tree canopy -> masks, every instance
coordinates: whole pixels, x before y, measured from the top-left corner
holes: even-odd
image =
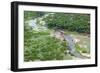
[[[74,31],[84,33],[90,33],[90,15],[89,14],[85,14],[73,13],[55,13],[52,15],[50,15],[43,19],[47,22],[46,23],[47,27],[50,28],[56,28],[54,27],[61,29],[65,29],[70,31]]]

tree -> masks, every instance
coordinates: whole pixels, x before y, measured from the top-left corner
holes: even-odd
[[[54,27],[61,29],[66,29],[66,30],[79,32],[86,33],[90,33],[90,15],[89,14],[85,14],[73,13],[55,13],[52,15],[50,15],[45,18],[44,17],[44,21],[46,21],[46,24],[48,28],[56,28]]]

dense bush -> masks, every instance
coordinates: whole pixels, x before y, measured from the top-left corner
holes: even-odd
[[[68,31],[73,31],[86,33],[90,33],[90,15],[86,14],[82,14],[68,13],[57,13],[51,14],[43,19],[46,23],[46,26],[51,29],[48,29],[49,31],[37,31],[33,30],[31,26],[29,26],[27,22],[26,24],[25,21],[29,20],[42,16],[47,13],[40,12],[26,11],[24,12],[24,61],[25,61],[29,62],[27,61],[44,60],[42,61],[47,60],[59,60],[68,59],[72,59],[72,56],[68,55],[69,54],[65,55],[65,51],[67,50],[67,45],[66,41],[61,42],[60,40],[56,39],[55,38],[50,36],[50,31],[52,31],[53,28],[65,29],[65,31],[70,30]],[[89,53],[89,51],[86,51],[88,50],[83,48],[83,49],[78,46],[78,44],[76,44],[76,47],[75,45],[77,51],[81,51],[83,53]]]
[[[44,35],[45,33],[44,31],[43,33],[41,32],[37,33],[33,33],[34,37],[33,35],[32,39],[30,39],[26,40],[24,46],[25,44],[25,54],[24,52],[25,59],[23,60],[27,61],[42,60],[62,60],[65,54],[64,51],[66,51],[66,42],[62,42],[58,40],[53,37],[47,36],[49,35]]]
[[[54,27],[61,29],[65,29],[71,31],[81,32],[90,33],[90,15],[88,14],[83,14],[69,13],[55,13],[51,15],[50,15],[43,19],[47,22],[46,23],[48,28],[56,28]]]
[[[24,11],[24,20],[28,20],[36,18],[41,16],[45,14],[45,12],[41,12],[33,11]]]
[[[24,61],[28,62],[29,61],[42,60],[40,61],[53,60],[63,60],[65,56],[66,46],[66,42],[65,41],[61,42],[61,41],[53,37],[50,37],[50,30],[46,31],[42,32],[44,31],[41,32],[40,30],[40,32],[32,30],[32,29],[28,24],[24,24]],[[70,59],[71,57],[68,56],[68,58],[66,55],[66,59]]]

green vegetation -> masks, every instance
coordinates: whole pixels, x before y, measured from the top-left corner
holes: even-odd
[[[55,28],[64,30],[66,34],[67,32],[67,35],[69,31],[70,33],[71,34],[76,35],[77,32],[77,34],[84,33],[89,34],[90,32],[90,15],[88,14],[83,14],[67,13],[54,13],[49,15],[42,19],[47,23],[44,26],[48,27],[48,30],[38,31],[33,30],[31,26],[29,26],[27,22],[26,24],[25,22],[32,19],[36,19],[37,17],[41,17],[49,13],[43,12],[37,12],[29,11],[25,11],[24,13],[24,61],[28,62],[31,61],[35,61],[40,60],[38,61],[54,60],[69,60],[74,59],[72,58],[74,57],[69,54],[65,54],[65,53],[67,50],[67,42],[65,41],[61,41],[57,39],[52,36],[50,36],[50,32],[55,29]],[[82,53],[88,53],[88,54],[90,53],[88,49],[87,51],[87,48],[82,48],[78,45],[80,44],[76,44],[75,46],[77,51],[81,52]],[[38,21],[37,24],[40,23],[40,20],[36,20]]]
[[[64,41],[65,42],[61,42],[53,37],[50,37],[48,33],[47,35],[47,32],[36,32],[34,31],[33,33],[34,37],[33,35],[31,39],[27,39],[24,44],[25,46],[25,52],[24,57],[25,55],[25,61],[29,61],[40,60],[62,60],[65,54],[64,51],[66,51],[66,42]]]
[[[79,14],[75,13],[77,14],[73,13],[57,13],[50,15],[47,17],[43,19],[46,21],[48,29],[49,28],[56,28],[54,27],[61,29],[66,29],[70,31],[74,31],[82,33],[90,33],[90,21],[89,23],[90,19],[90,15],[88,14],[81,14],[77,13]]]
[[[77,51],[81,53],[90,53],[90,51],[86,48],[81,48],[77,43],[75,46]]]
[[[28,20],[36,18],[41,16],[45,14],[44,12],[37,12],[33,11],[35,12],[31,11],[24,11],[24,20]]]

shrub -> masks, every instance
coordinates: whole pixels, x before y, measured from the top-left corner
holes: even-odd
[[[41,32],[37,33],[32,33],[38,36],[36,37],[33,36],[32,38],[34,39],[29,39],[26,41],[25,42],[24,46],[25,44],[25,49],[24,53],[25,51],[24,55],[25,59],[23,60],[28,61],[43,60],[43,61],[46,60],[55,60],[53,59],[58,60],[62,60],[65,54],[64,55],[64,51],[66,51],[66,42],[64,42],[66,41],[62,42],[58,40],[53,37],[47,36],[49,35],[44,35],[44,31],[43,33]]]
[[[70,31],[74,31],[82,33],[90,33],[90,15],[89,14],[85,14],[73,13],[55,13],[52,15],[47,16],[49,17],[44,18],[44,21],[46,21],[46,24],[48,28],[56,28],[54,27],[61,29],[66,29]]]

